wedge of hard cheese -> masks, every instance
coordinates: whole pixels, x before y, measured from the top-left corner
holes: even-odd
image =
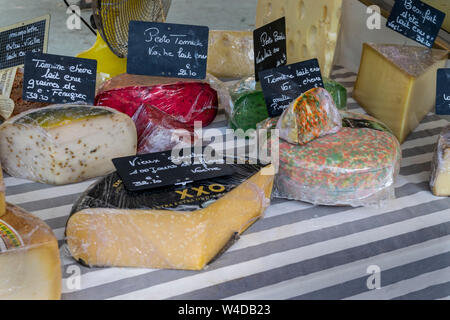
[[[254,75],[254,60],[253,37],[253,33],[250,31],[231,31],[211,30],[209,34],[208,63],[207,68],[207,72],[219,78],[239,78]]]
[[[274,178],[273,172],[266,168],[259,171],[251,166],[236,167],[236,172],[233,176],[202,181],[181,187],[146,192],[139,194],[126,192],[120,179],[114,174],[90,189],[74,206],[75,213],[69,219],[66,230],[68,248],[75,259],[89,266],[117,266],[200,270],[215,257],[228,247],[230,243],[261,216],[269,204]],[[162,209],[137,209],[148,207]],[[131,209],[117,209],[117,207],[125,207]]]
[[[5,186],[3,181],[2,168],[0,163],[0,218],[5,212]]]
[[[13,176],[45,183],[58,185],[77,182],[111,173],[114,169],[111,159],[136,154],[137,135],[134,123],[128,116],[111,108],[70,105],[55,105],[23,113],[10,119],[0,126],[0,160],[6,172]]]
[[[318,58],[321,67],[322,75],[329,77],[332,69],[341,23],[341,14],[342,0],[258,0],[256,20],[256,28],[282,17],[286,17],[287,49],[288,63],[290,64],[314,58]]]
[[[430,185],[432,191],[434,195],[439,196],[450,196],[450,124],[440,134],[436,150],[433,160],[432,165]]]
[[[437,69],[445,67],[448,54],[446,50],[430,49],[424,47],[388,44],[374,44],[364,43],[361,63],[356,83],[353,92],[353,96],[368,113],[386,124],[393,132],[401,143],[405,140],[409,133],[416,128],[425,115],[435,106],[436,76]]]
[[[61,283],[62,283],[58,243],[49,226],[39,219],[20,208],[8,203],[6,213],[0,219],[0,299],[18,299],[22,300],[37,299],[60,299],[61,293]]]

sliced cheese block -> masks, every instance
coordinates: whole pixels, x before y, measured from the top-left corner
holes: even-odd
[[[448,0],[421,0],[425,3],[439,10],[444,12],[446,15],[442,28],[448,32],[450,32],[450,1]]]
[[[208,61],[207,68],[207,72],[219,78],[237,78],[254,75],[254,60],[253,37],[253,33],[250,31],[231,31],[211,30],[209,34]]]
[[[432,164],[431,177],[430,184],[433,194],[437,196],[450,196],[450,125],[448,125],[442,132],[440,135],[435,153]]]
[[[5,212],[5,186],[3,181],[2,168],[0,163],[0,218]]]
[[[437,69],[445,67],[448,52],[444,50],[430,49],[424,47],[383,44],[372,44],[364,43],[360,69],[354,89],[353,96],[368,113],[385,123],[394,133],[401,143],[405,140],[409,133],[416,128],[419,123],[424,117],[435,106],[436,76]]]
[[[8,204],[6,214],[0,218],[0,299],[18,299],[22,300],[37,299],[41,300],[48,299],[60,299],[62,281],[58,243],[49,226],[39,219],[18,207]]]
[[[262,215],[265,209],[269,205],[274,176],[264,168],[243,182],[241,181],[251,170],[246,173],[240,170],[232,177],[206,181],[173,190],[166,190],[162,193],[140,195],[124,192],[120,179],[111,186],[109,182],[99,189],[95,187],[74,206],[81,209],[87,205],[94,208],[81,210],[70,217],[66,230],[67,243],[70,251],[75,259],[89,266],[109,266],[163,268],[199,270],[230,245],[230,240],[235,239]],[[133,208],[150,206],[160,208],[177,208],[168,210],[160,210],[114,209],[118,206],[127,206]],[[230,180],[241,183],[230,189]],[[165,198],[167,203],[161,203]],[[198,206],[202,208],[192,210]]]
[[[112,172],[114,168],[111,159],[136,154],[137,136],[134,122],[126,115],[110,108],[72,105],[56,105],[40,109],[28,111],[10,119],[0,126],[0,160],[5,170],[12,176],[31,180],[39,182],[58,185],[78,182]]]
[[[287,49],[288,62],[289,64],[314,58],[318,58],[321,69],[323,75],[329,77],[332,69],[341,23],[341,14],[342,0],[258,0],[256,22],[256,28],[282,17],[286,17]]]

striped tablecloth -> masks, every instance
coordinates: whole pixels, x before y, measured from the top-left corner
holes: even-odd
[[[168,270],[117,268],[86,268],[79,265],[68,255],[64,245],[61,249],[63,268],[63,299],[441,299],[450,298],[450,198],[439,198],[432,195],[428,186],[430,163],[439,132],[448,122],[430,113],[402,146],[403,157],[400,175],[396,183],[396,199],[381,209],[338,207],[319,207],[300,202],[274,199],[263,217],[244,233],[240,240],[218,259],[201,272]],[[64,229],[72,204],[93,181],[58,187],[45,185],[5,176],[7,201],[18,205],[40,217],[52,227],[62,246]],[[345,85],[351,93],[357,75],[337,66],[332,77]],[[224,131],[227,124],[222,111],[212,126]],[[349,99],[349,110],[364,112],[353,99]],[[375,283],[372,279],[380,279],[381,289],[369,289],[367,283]]]

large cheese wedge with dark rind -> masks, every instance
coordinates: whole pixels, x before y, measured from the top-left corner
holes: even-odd
[[[193,211],[169,210],[148,210],[101,208],[84,209],[72,215],[67,224],[66,233],[68,248],[75,259],[89,266],[117,266],[200,270],[227,246],[230,240],[244,231],[261,216],[269,204],[274,178],[273,173],[268,174],[268,168],[264,168],[218,199],[204,208]],[[195,190],[186,186],[185,190],[179,191],[180,199],[198,196],[216,191],[221,192],[226,188],[217,184],[201,185]]]
[[[33,180],[39,182],[58,185],[78,182],[112,172],[114,168],[111,159],[119,157],[130,156],[136,153],[137,140],[136,129],[133,121],[126,115],[110,108],[72,105],[56,105],[23,113],[8,120],[0,126],[0,160],[4,168],[11,176]]]
[[[2,168],[0,163],[0,218],[5,212],[5,186],[3,181]]]
[[[62,282],[60,260],[57,240],[49,226],[38,218],[20,208],[7,203],[6,213],[0,219],[0,299],[5,300],[17,299],[22,300],[36,299],[40,300],[55,299],[60,299]]]

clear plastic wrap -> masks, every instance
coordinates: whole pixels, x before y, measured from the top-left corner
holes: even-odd
[[[357,128],[342,128],[339,132],[316,139],[305,145],[294,145],[284,141],[280,142],[279,170],[275,182],[274,196],[278,197],[304,201],[318,205],[327,205],[338,206],[342,205],[355,206],[381,206],[384,201],[395,198],[394,189],[394,181],[399,172],[401,157],[400,145],[394,136],[386,132],[377,130]]]
[[[6,213],[0,217],[0,300],[37,300],[60,299],[62,282],[61,269],[58,243],[50,227],[41,220],[20,208],[7,203]]]
[[[209,35],[208,60],[207,72],[219,78],[242,78],[248,76],[254,75],[254,60],[253,37],[253,31],[234,31],[210,30]]]
[[[430,187],[434,195],[439,196],[450,196],[450,124],[445,128],[444,128],[439,137],[434,156],[432,161],[431,172]]]
[[[263,175],[259,165],[235,165],[235,173],[231,176],[209,179],[181,186],[162,188],[141,192],[130,192],[125,189],[118,175],[114,173],[90,187],[75,204],[66,227],[66,238],[69,251],[76,260],[88,266],[113,266],[200,270],[237,240],[240,234],[264,214],[265,209],[269,207],[274,175]]]
[[[25,112],[8,120],[0,126],[0,160],[5,170],[12,176],[32,180],[38,182],[58,185],[78,182],[110,173],[115,169],[110,159],[136,154],[137,140],[136,128],[133,121],[126,115],[110,108],[98,107],[83,105],[55,105]]]
[[[241,129],[245,131],[249,129],[256,129],[258,123],[261,122],[269,117],[264,97],[260,83],[255,81],[255,77],[247,77],[235,83],[229,88],[230,102],[225,110],[231,128],[235,130],[237,129]],[[325,78],[324,79],[324,87],[331,95],[338,109],[344,110],[347,106],[347,91],[342,85],[335,81]]]
[[[277,126],[280,132],[280,137],[290,143],[303,145],[317,138],[338,132],[342,126],[342,120],[338,110],[336,107],[331,95],[324,88],[315,88],[306,92],[292,102],[280,117]]]
[[[193,127],[195,121],[201,121],[203,126],[209,125],[214,119],[220,104],[228,103],[228,100],[224,99],[224,87],[222,82],[209,74],[206,80],[186,79],[180,79],[123,74],[106,81],[100,89],[95,99],[95,105],[110,107],[127,114],[132,117],[139,107],[144,104],[153,106],[175,118],[178,121]]]

